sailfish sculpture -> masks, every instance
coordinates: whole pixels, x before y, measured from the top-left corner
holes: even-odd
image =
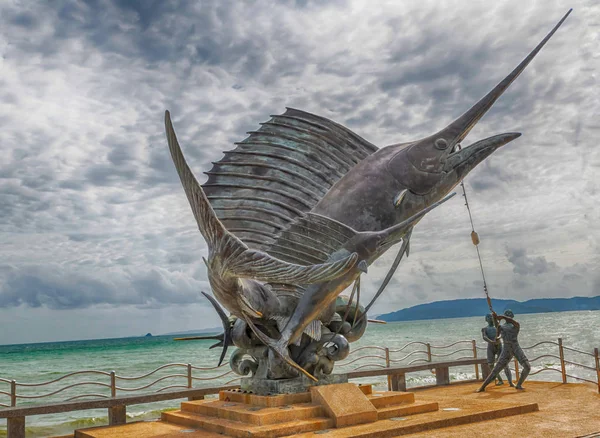
[[[366,326],[366,308],[340,297],[341,293],[358,280],[367,267],[394,245],[402,243],[393,269],[408,251],[413,228],[424,215],[451,197],[450,192],[468,173],[500,147],[519,137],[520,133],[504,133],[478,141],[467,147],[460,145],[469,132],[532,60],[570,14],[570,9],[554,28],[518,66],[484,97],[447,127],[424,139],[378,148],[348,129],[328,119],[289,107],[284,114],[273,116],[214,164],[204,185],[199,184],[187,164],[177,140],[169,113],[165,117],[166,133],[171,154],[198,225],[209,249],[207,267],[214,298],[205,293],[223,320],[224,330],[213,347],[222,346],[221,362],[229,345],[239,347],[229,361],[238,374],[274,379],[296,377],[300,372],[310,378],[332,372],[334,361],[345,358],[349,351],[348,342],[358,339]]]

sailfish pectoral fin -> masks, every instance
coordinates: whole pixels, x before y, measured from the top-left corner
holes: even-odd
[[[366,317],[368,311],[377,299],[383,292],[391,279],[401,260],[405,253],[408,258],[410,247],[410,239],[414,226],[425,214],[453,197],[457,193],[452,194],[424,209],[401,223],[380,232],[387,244],[392,244],[402,240],[402,245],[389,271],[379,289],[374,296],[371,301],[366,307],[363,313],[358,320],[359,322]]]
[[[306,376],[308,378],[316,382],[319,380],[291,359],[288,349],[288,345],[285,339],[275,340],[270,338],[259,329],[256,326],[250,318],[246,318],[245,320],[257,338],[273,351],[273,352],[290,366]]]
[[[379,233],[382,238],[382,244],[387,245],[398,243],[411,231],[416,223],[427,213],[450,199],[456,195],[454,191],[452,194],[422,210],[409,218],[398,224],[381,231]]]
[[[354,324],[355,325],[361,322],[366,316],[368,312],[375,302],[384,291],[394,274],[404,255],[408,256],[410,245],[410,240],[412,233],[412,226],[407,232],[403,238],[403,241],[399,251],[394,261],[382,283],[370,302],[365,308],[362,314]]]
[[[263,252],[249,249],[228,263],[228,268],[232,274],[241,277],[251,278],[269,283],[302,284],[309,284],[327,281],[343,275],[353,269],[358,258],[358,254],[354,253],[338,261],[327,263],[306,266],[289,263],[275,258]]]

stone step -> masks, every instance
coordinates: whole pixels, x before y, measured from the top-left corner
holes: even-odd
[[[314,432],[333,427],[333,420],[328,418],[320,417],[303,420],[296,420],[274,425],[250,425],[245,423],[234,421],[181,411],[162,412],[162,420],[172,424],[176,424],[195,429],[202,429],[209,432],[222,434],[233,437],[261,437],[259,438],[278,437],[301,433]]]
[[[75,438],[180,438],[184,437],[189,438],[223,438],[223,435],[189,428],[159,421],[143,421],[139,422],[127,423],[126,425],[114,426],[106,426],[77,430],[75,433]]]
[[[413,403],[393,406],[388,406],[378,409],[378,420],[380,420],[398,417],[407,417],[405,416],[420,414],[428,412],[433,412],[439,410],[439,404],[436,402],[420,402],[418,401]]]
[[[415,400],[414,393],[408,392],[386,392],[376,392],[368,396],[369,400],[373,405],[374,407],[378,409],[386,406],[395,405],[403,403],[413,403]]]
[[[372,394],[373,393],[372,384],[358,384],[358,388],[367,396]]]
[[[310,403],[305,403],[275,407],[252,406],[247,404],[221,401],[209,401],[199,400],[201,401],[181,402],[181,411],[200,414],[207,416],[214,417],[256,425],[264,425],[280,423],[296,420],[303,420],[318,417],[325,417],[325,412],[321,406]]]
[[[313,402],[322,406],[328,417],[333,419],[336,427],[343,427],[365,423],[369,423],[377,421],[377,410],[362,391],[355,384],[349,383],[343,383],[335,385],[315,386],[311,388],[311,393]]]
[[[310,392],[291,394],[264,396],[254,394],[240,390],[228,390],[219,392],[219,400],[224,401],[238,403],[243,403],[256,406],[273,407],[289,405],[299,403],[311,403],[311,397]]]
[[[539,411],[537,403],[512,404],[497,402],[486,402],[484,406],[479,403],[471,401],[460,402],[460,409],[448,408],[406,417],[392,417],[388,419],[380,420],[374,423],[357,425],[338,429],[328,429],[327,438],[382,438],[402,436],[445,428],[501,418]],[[288,435],[296,438],[314,438],[314,433],[298,433]],[[494,428],[494,424],[490,424],[490,431]]]

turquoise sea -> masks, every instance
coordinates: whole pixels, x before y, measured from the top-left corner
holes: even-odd
[[[215,367],[220,352],[217,348],[209,351],[210,341],[173,342],[173,336],[156,336],[0,346],[0,378],[14,380],[20,383],[37,383],[56,379],[65,374],[85,369],[109,372],[113,370],[120,376],[140,376],[168,363],[188,363],[200,367]],[[480,332],[485,323],[483,317],[390,323],[386,325],[370,324],[364,337],[351,347],[356,352],[343,362],[348,363],[363,355],[370,356],[344,366],[337,366],[336,370],[349,370],[360,366],[371,367],[384,365],[383,352],[375,349],[355,350],[362,346],[375,345],[398,349],[413,341],[430,342],[435,361],[468,356],[472,356],[472,345],[466,342],[449,348],[434,348],[462,340],[476,339],[479,346],[484,347]],[[556,341],[560,336],[566,346],[592,353],[595,347],[600,347],[600,311],[516,315],[522,326],[520,338],[523,348],[541,341]],[[67,433],[76,428],[107,424],[106,409],[27,417],[27,437],[41,437]],[[47,386],[19,388],[18,394],[33,396],[52,392],[72,383],[87,381],[94,381],[109,384],[110,378],[103,375],[77,375]],[[108,388],[91,385],[82,385],[40,400],[18,399],[18,406],[61,400],[87,393],[110,395]],[[127,407],[129,421],[158,418],[162,410],[177,408],[179,401],[172,401]],[[221,376],[213,380],[194,380],[194,387],[215,386],[235,379],[236,375],[226,374],[230,367],[226,364],[218,370],[194,371],[194,377],[205,379]],[[414,343],[402,351],[390,353],[395,365],[405,364],[413,360],[426,358],[425,347]],[[136,381],[119,380],[118,385],[124,388],[140,387],[168,374],[185,374],[185,367],[164,369],[149,377]],[[550,354],[558,355],[558,347],[545,344],[525,352],[531,360],[539,355]],[[164,380],[142,391],[152,392],[169,385],[186,385],[186,377],[175,377]],[[408,386],[414,386],[435,381],[434,375],[428,371],[409,377]],[[565,359],[594,367],[594,358],[566,350]],[[559,368],[558,361],[551,357],[545,357],[532,363],[534,372],[543,368]],[[567,373],[595,381],[595,372],[567,364]],[[473,367],[452,370],[452,379],[469,379],[476,375]],[[561,380],[560,372],[544,371],[530,379],[549,380]],[[382,390],[386,385],[385,378],[368,378],[368,382],[377,383]],[[6,420],[0,420],[0,437],[6,436]],[[10,392],[10,384],[0,381],[0,391]],[[0,403],[9,404],[10,398],[0,393]],[[483,348],[477,354],[485,355]]]

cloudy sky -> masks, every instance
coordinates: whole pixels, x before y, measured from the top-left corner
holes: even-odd
[[[596,0],[556,1],[405,1],[323,1],[72,1],[34,2],[3,0],[0,11],[0,344],[134,335],[217,326],[218,319],[199,292],[209,289],[201,257],[207,254],[169,155],[163,128],[164,109],[169,109],[187,158],[202,183],[211,164],[260,123],[292,106],[336,120],[380,147],[432,134],[459,115],[504,77],[535,46],[571,6],[575,10],[534,61],[470,134],[465,144],[502,132],[519,131],[524,135],[497,152],[466,178],[466,183],[492,297],[517,299],[600,295],[600,84],[600,5]],[[413,235],[410,259],[403,261],[375,314],[436,300],[484,296],[465,204],[458,196],[423,219]],[[372,296],[393,258],[391,253],[376,262],[363,282],[364,295]]]

